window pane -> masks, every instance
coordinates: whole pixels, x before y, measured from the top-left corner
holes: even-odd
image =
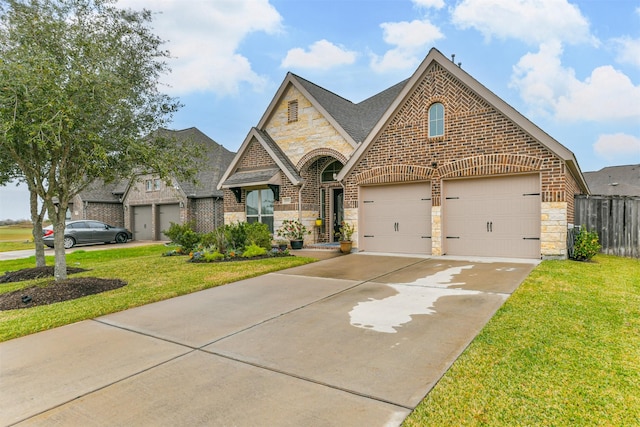
[[[443,105],[439,103],[434,103],[429,109],[429,136],[432,137],[444,135],[444,109]]]
[[[334,176],[342,170],[343,166],[339,161],[334,161],[325,168],[322,173],[321,178],[321,182],[328,182],[335,181]]]
[[[259,211],[259,191],[251,191],[247,193],[246,200],[246,212],[247,216],[252,215],[258,215]]]
[[[261,190],[261,215],[273,215],[274,207],[273,209],[274,203],[274,192],[270,189]]]
[[[261,222],[268,225],[269,230],[272,234],[274,231],[274,220],[273,216],[263,216]]]

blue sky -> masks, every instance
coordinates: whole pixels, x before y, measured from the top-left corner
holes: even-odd
[[[164,80],[166,92],[179,98],[184,105],[171,126],[180,129],[195,126],[229,150],[236,151],[252,126],[256,125],[289,70],[356,103],[410,76],[433,46],[459,63],[468,73],[576,154],[582,171],[598,170],[605,166],[640,163],[640,0],[215,0],[119,0],[121,6],[158,12],[152,25],[174,58],[169,62],[173,72]],[[0,219],[29,218],[28,197],[24,188],[0,187]]]

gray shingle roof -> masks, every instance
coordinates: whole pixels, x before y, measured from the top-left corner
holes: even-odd
[[[123,193],[123,191],[118,192],[121,186],[121,182],[106,184],[101,180],[96,180],[90,184],[83,190],[79,194],[82,200],[87,202],[112,203],[120,203],[120,198]]]
[[[271,180],[275,175],[280,173],[280,168],[268,168],[266,169],[248,171],[243,171],[237,172],[232,175],[224,182],[225,186],[229,186],[231,187],[236,186],[240,187],[244,185],[254,185],[263,184]]]
[[[181,144],[190,143],[203,144],[205,157],[200,163],[196,176],[197,184],[184,180],[178,180],[179,185],[188,197],[192,198],[223,197],[223,191],[215,189],[219,180],[231,162],[235,154],[229,151],[220,145],[196,128],[192,127],[184,130],[173,130],[163,129],[160,131],[169,137],[175,138],[176,142]]]
[[[408,79],[401,82],[357,104],[343,98],[299,76],[292,74],[297,80],[333,118],[353,139],[357,143],[363,141],[383,114],[395,99],[408,81]]]
[[[196,176],[197,184],[185,180],[178,180],[178,183],[187,196],[191,198],[222,197],[224,192],[216,188],[220,178],[234,157],[235,153],[229,151],[193,126],[192,128],[181,130],[160,129],[158,132],[169,138],[174,138],[178,144],[193,143],[203,144],[204,150],[204,157],[201,161]],[[129,186],[129,180],[123,180],[110,184],[106,184],[98,179],[79,194],[84,201],[95,202],[118,202]]]
[[[634,165],[612,166],[604,168],[598,171],[584,172],[583,174],[588,185],[592,195],[608,195],[631,196],[640,196],[640,163]]]
[[[278,159],[287,169],[290,174],[298,180],[303,181],[299,174],[295,166],[291,162],[290,160],[284,153],[277,144],[266,131],[263,131],[257,128],[254,128],[257,133],[258,133],[273,152]]]

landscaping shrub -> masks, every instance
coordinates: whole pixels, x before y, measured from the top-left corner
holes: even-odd
[[[229,245],[231,249],[238,250],[242,251],[247,244],[247,222],[236,222],[238,223],[225,225],[225,236]]]
[[[200,235],[200,246],[207,248],[216,247],[216,240],[215,231],[207,233],[204,233]]]
[[[215,252],[210,252],[204,253],[203,258],[206,262],[211,262],[220,260],[225,258],[225,255],[217,251],[213,251]]]
[[[172,242],[182,247],[182,252],[187,253],[192,251],[200,241],[201,236],[193,230],[194,223],[192,221],[181,224],[171,222],[168,230],[163,230],[164,234],[171,239]]]
[[[264,248],[253,243],[246,247],[246,248],[242,255],[242,257],[248,258],[265,255],[267,253],[267,249]]]
[[[575,237],[571,258],[580,261],[588,261],[594,256],[599,253],[601,247],[597,233],[592,231],[590,232],[585,228],[581,228],[579,232]]]
[[[266,251],[270,250],[271,246],[272,237],[267,224],[262,223],[258,222],[248,224],[246,227],[247,236],[246,245],[254,244],[260,247],[265,249]]]

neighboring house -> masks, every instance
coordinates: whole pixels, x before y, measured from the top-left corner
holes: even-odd
[[[163,129],[159,131],[180,144],[202,144],[205,156],[200,162],[195,183],[172,178],[169,185],[157,176],[152,174],[138,176],[130,182],[126,181],[117,184],[105,185],[101,182],[94,183],[74,199],[71,214],[71,219],[94,219],[103,221],[113,225],[124,226],[132,231],[135,240],[166,240],[162,231],[168,229],[171,222],[180,223],[193,221],[196,232],[210,232],[224,223],[223,192],[216,188],[219,179],[235,155],[211,139],[196,128],[192,127],[184,130],[171,130]]]
[[[131,182],[123,198],[125,226],[131,230],[136,240],[164,240],[168,238],[161,232],[168,229],[171,222],[182,224],[188,221],[194,222],[196,232],[209,232],[224,224],[223,192],[216,188],[216,184],[228,166],[235,154],[218,144],[196,128],[191,128],[177,131],[162,129],[168,138],[174,138],[178,144],[201,144],[205,153],[205,158],[201,160],[196,177],[197,184],[173,178],[169,185],[157,176],[152,174],[139,176]]]
[[[640,163],[634,165],[614,166],[606,167],[598,171],[588,172],[583,173],[588,184],[591,195],[640,196]]]
[[[125,227],[124,212],[122,202],[122,198],[127,186],[127,182],[123,181],[116,183],[106,184],[99,179],[91,184],[76,196],[69,205],[69,220],[93,219],[101,221],[114,226]]]
[[[324,221],[307,239],[307,243],[336,241],[335,232],[343,219],[355,225],[354,245],[366,252],[384,252],[538,258],[567,257],[566,234],[574,215],[574,194],[589,193],[574,154],[433,48],[414,74],[408,79],[362,102],[355,104],[291,73],[287,75],[256,127],[252,128],[217,186],[224,191],[225,222],[262,221],[276,231],[284,219],[298,218],[313,229],[316,216]]]

